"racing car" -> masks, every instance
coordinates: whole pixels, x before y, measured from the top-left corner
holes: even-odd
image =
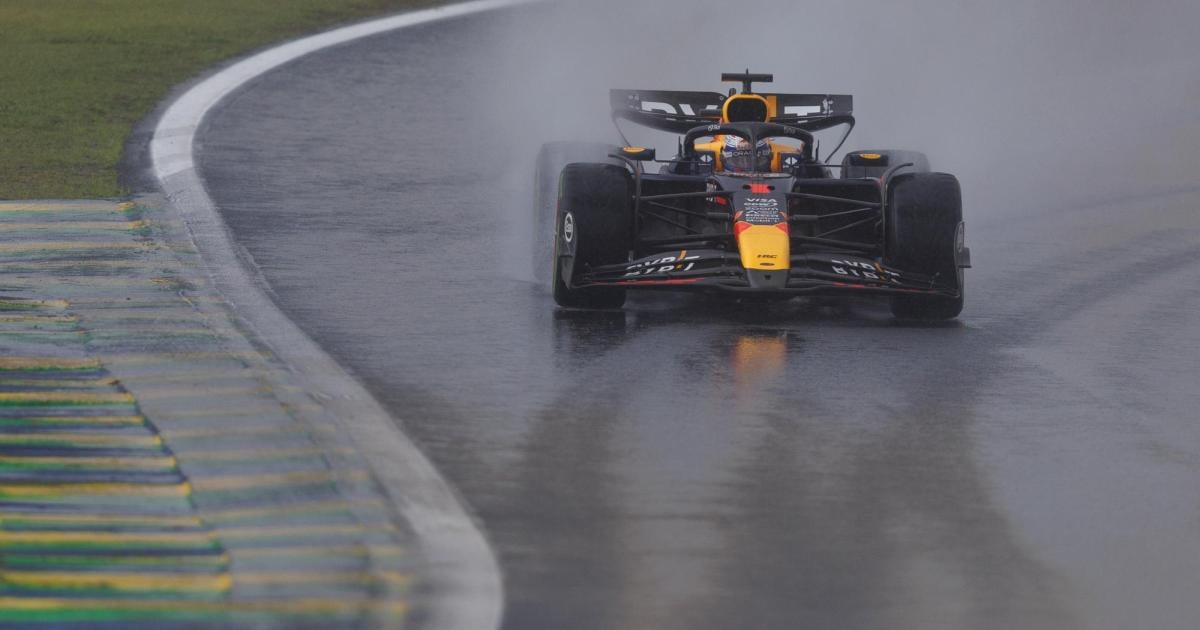
[[[561,308],[610,309],[623,307],[628,290],[661,289],[722,292],[743,297],[787,298],[816,295],[876,295],[889,299],[894,317],[912,320],[944,320],[958,317],[964,305],[964,269],[970,267],[970,251],[965,247],[960,184],[952,174],[931,172],[927,158],[919,152],[891,150],[850,151],[836,166],[829,158],[838,152],[854,128],[853,99],[850,95],[758,93],[753,84],[774,82],[772,74],[724,73],[721,81],[742,83],[726,93],[649,90],[611,90],[612,116],[623,146],[556,142],[543,146],[538,158],[538,226],[554,237],[541,240],[555,300]],[[655,149],[633,146],[625,139],[622,121],[678,136],[678,155],[659,161]],[[817,132],[843,129],[840,141],[826,159],[821,159]]]

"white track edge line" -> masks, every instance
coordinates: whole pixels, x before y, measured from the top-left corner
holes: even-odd
[[[193,86],[170,103],[156,125],[150,141],[151,168],[171,205],[182,215],[201,255],[202,264],[227,302],[248,327],[300,379],[306,390],[318,395],[366,459],[393,504],[413,528],[433,586],[423,626],[435,630],[490,630],[499,627],[504,607],[502,578],[495,554],[451,487],[421,451],[402,433],[382,406],[351,376],[280,311],[238,253],[231,235],[196,170],[194,156],[195,136],[206,115],[221,101],[251,80],[310,53],[377,34],[523,4],[538,0],[480,0],[390,16],[333,30],[281,44],[233,64]]]

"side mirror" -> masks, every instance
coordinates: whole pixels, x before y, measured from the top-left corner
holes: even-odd
[[[652,148],[632,147],[623,147],[618,157],[622,157],[628,160],[639,162],[652,161],[656,160],[656,150]]]

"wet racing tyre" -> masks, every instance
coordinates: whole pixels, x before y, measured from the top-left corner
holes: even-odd
[[[633,183],[630,173],[623,167],[606,164],[578,163],[566,166],[562,171],[554,242],[553,293],[556,304],[565,307],[591,309],[621,308],[625,300],[625,289],[612,287],[574,287],[577,279],[589,269],[601,265],[622,263],[628,261],[631,235]]]
[[[941,173],[920,173],[897,176],[890,186],[886,220],[885,264],[901,270],[937,277],[943,282],[948,278],[957,283],[958,296],[953,298],[940,296],[912,295],[899,295],[892,298],[891,310],[895,317],[906,320],[933,321],[953,319],[963,310],[964,271],[958,266],[957,252],[962,221],[961,191],[958,180],[952,175]]]
[[[931,169],[927,156],[920,152],[900,150],[859,150],[847,154],[842,161],[841,177],[845,179],[864,178],[871,178],[880,179],[890,168],[906,164],[912,165],[901,170],[906,173],[929,173]]]
[[[571,142],[551,142],[543,145],[540,149],[535,163],[532,249],[532,270],[534,279],[544,287],[551,279],[551,261],[554,245],[552,237],[559,193],[559,177],[566,164],[580,162],[621,164],[617,160],[606,157],[619,151],[619,147],[601,143]]]

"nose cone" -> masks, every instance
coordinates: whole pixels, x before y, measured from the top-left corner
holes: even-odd
[[[783,272],[773,275],[772,282],[777,275],[786,278],[787,270],[790,266],[790,240],[785,195],[775,193],[764,184],[751,184],[749,194],[735,195],[736,208],[734,230],[742,264],[747,270],[759,270],[765,272]]]
[[[747,269],[755,269],[767,271],[788,269],[790,260],[790,244],[785,215],[780,215],[784,218],[781,223],[766,225],[755,225],[742,220],[734,224],[742,265]]]
[[[759,290],[781,290],[786,288],[788,276],[788,269],[774,270],[748,269],[746,271],[747,279],[751,288]]]

